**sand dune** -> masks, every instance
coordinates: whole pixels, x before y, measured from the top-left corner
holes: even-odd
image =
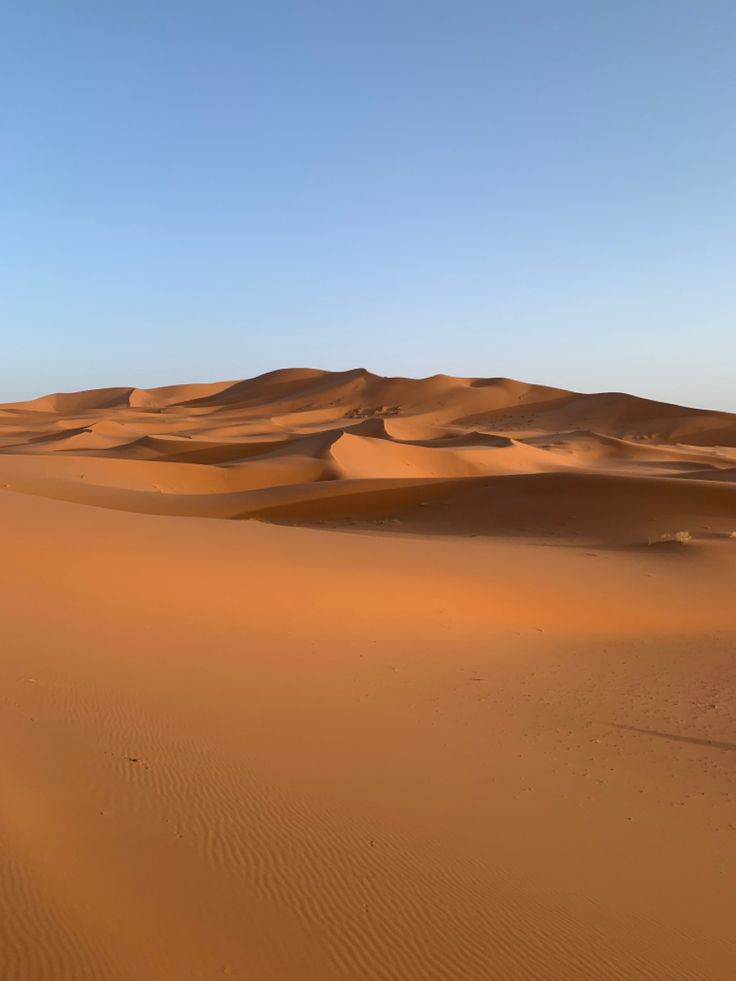
[[[633,545],[667,530],[662,523],[675,522],[698,530],[726,532],[736,521],[730,487],[716,491],[713,482],[730,485],[729,473],[736,465],[736,420],[728,414],[689,409],[618,394],[585,395],[503,379],[462,379],[439,375],[424,379],[380,378],[361,369],[336,373],[294,368],[247,380],[146,390],[123,388],[57,395],[0,407],[0,480],[8,489],[101,506],[163,514],[337,523],[381,519],[389,530],[432,530],[432,521],[447,534],[541,534]],[[430,491],[432,500],[442,499],[442,512],[417,513],[429,503],[419,481],[444,481]],[[625,474],[637,479],[631,484],[594,481],[583,477]],[[537,476],[576,473],[571,483],[538,481]],[[668,490],[662,478],[687,478],[686,482]],[[286,488],[290,491],[254,497],[249,492]],[[405,481],[405,487],[376,485],[375,481]],[[524,474],[528,481],[499,480]],[[709,490],[693,482],[708,479]]]
[[[736,955],[732,919],[736,875],[736,803],[732,775],[736,689],[736,417],[614,394],[586,395],[501,379],[383,379],[362,370],[333,373],[295,368],[244,381],[62,394],[0,406],[0,573],[2,774],[0,788],[0,979],[10,981],[563,981],[731,981]],[[659,540],[689,530],[687,545]]]

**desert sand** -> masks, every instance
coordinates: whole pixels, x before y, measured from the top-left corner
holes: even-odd
[[[4,981],[384,981],[732,981],[736,963],[736,601],[736,415],[668,405],[617,393],[586,395],[504,379],[382,378],[361,370],[335,373],[295,368],[243,381],[142,390],[121,388],[62,394],[0,406],[0,668],[2,769],[0,773],[0,977]]]

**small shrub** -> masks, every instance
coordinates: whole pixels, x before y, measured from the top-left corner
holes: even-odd
[[[667,543],[686,544],[692,540],[692,536],[688,530],[680,530],[678,531],[664,533],[654,540],[650,539],[649,544],[665,544]]]

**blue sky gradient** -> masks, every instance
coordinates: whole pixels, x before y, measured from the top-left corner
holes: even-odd
[[[58,2],[10,0],[0,10],[0,105],[2,112],[0,275],[0,400],[109,384],[152,385],[248,376],[280,366],[366,367],[381,374],[505,375],[584,390],[615,390],[736,411],[736,3],[717,0],[484,0],[338,0]]]

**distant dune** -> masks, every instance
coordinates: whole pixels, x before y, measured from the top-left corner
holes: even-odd
[[[55,395],[0,407],[0,747],[0,981],[733,981],[736,952],[733,927],[736,874],[736,614],[736,416],[663,404],[616,393],[587,395],[502,379],[382,378],[361,370],[338,373],[293,368],[248,380],[150,389],[119,388]]]
[[[58,394],[0,407],[0,480],[6,489],[125,510],[184,516],[261,519],[304,524],[325,523],[373,526],[381,521],[388,530],[565,538],[633,544],[681,523],[719,532],[733,525],[736,457],[736,415],[690,409],[615,393],[586,395],[499,378],[469,379],[439,375],[424,379],[382,378],[361,369],[338,373],[291,368],[247,380],[144,390],[120,388]]]

